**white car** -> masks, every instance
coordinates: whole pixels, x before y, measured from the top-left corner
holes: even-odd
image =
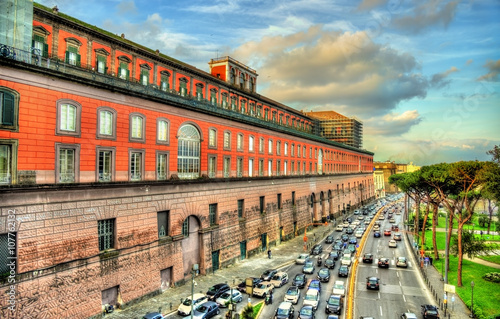
[[[274,290],[274,286],[269,282],[267,281],[266,281],[259,283],[253,290],[253,295],[256,296],[260,297],[264,297],[268,294]]]
[[[289,279],[288,275],[286,272],[282,272],[280,271],[274,275],[270,281],[270,282],[273,286],[278,288],[288,283]]]
[[[357,232],[356,230],[355,237],[357,238],[361,238],[363,236],[363,232],[362,230],[358,230]]]
[[[334,284],[332,293],[336,295],[339,295],[344,296],[345,294],[345,288],[344,281],[335,281]]]
[[[390,240],[389,243],[389,247],[393,248],[397,248],[397,242],[394,240]]]
[[[336,228],[337,233],[338,232],[342,232],[344,228],[345,227],[341,224],[342,225],[338,225]]]
[[[317,310],[319,302],[320,294],[319,296],[319,291],[315,289],[308,289],[304,297],[303,304],[303,306],[308,306],[306,305],[313,306],[311,307],[315,310]]]
[[[352,257],[350,253],[346,253],[346,255],[345,253],[341,259],[341,265],[345,265],[349,267],[350,266],[352,261],[351,257]]]
[[[191,311],[191,296],[190,296],[185,299],[181,303],[178,308],[178,314],[182,316],[186,316],[190,315]],[[207,301],[208,301],[208,297],[204,294],[199,293],[195,293],[193,296],[194,303],[193,304],[193,309],[196,309],[196,307]]]
[[[300,254],[295,261],[296,264],[305,264],[305,263],[309,258],[309,254],[303,253],[304,254]]]
[[[235,289],[233,291],[232,289],[232,294],[231,296],[231,291],[228,291],[224,293],[218,298],[216,299],[216,303],[219,304],[219,307],[227,307],[228,304],[232,302],[233,304],[241,302],[243,300],[243,296],[240,291],[239,291]]]
[[[300,299],[300,291],[298,287],[294,286],[290,286],[287,290],[284,297],[284,301],[286,302],[290,302],[293,304],[297,304],[299,299]]]

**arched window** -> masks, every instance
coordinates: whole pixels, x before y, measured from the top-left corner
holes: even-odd
[[[178,139],[178,178],[191,179],[198,178],[200,173],[200,134],[198,130],[195,126],[187,124],[182,126],[179,130]]]

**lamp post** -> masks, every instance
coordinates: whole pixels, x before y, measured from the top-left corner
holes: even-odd
[[[197,272],[199,268],[198,264],[194,264],[191,271],[192,277],[191,295],[191,309],[190,318],[193,319],[193,312],[194,294],[194,286],[195,282],[194,279]]]
[[[473,289],[475,284],[474,281],[471,281],[471,313],[470,317],[473,318],[474,318],[474,313],[473,296]]]

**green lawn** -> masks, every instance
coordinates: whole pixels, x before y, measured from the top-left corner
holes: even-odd
[[[477,258],[481,258],[482,259],[493,263],[500,264],[500,255],[480,255],[482,256],[477,256]],[[500,272],[500,270],[497,271]]]

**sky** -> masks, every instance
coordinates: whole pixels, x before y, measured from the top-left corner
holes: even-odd
[[[228,55],[258,71],[257,92],[298,110],[309,111],[332,110],[363,122],[363,148],[374,153],[374,160],[424,165],[465,160],[492,160],[486,152],[500,143],[500,1],[496,0],[290,0],[130,0],[85,0],[85,7],[80,0],[34,0],[48,7],[58,6],[59,11],[118,35],[124,33],[126,38],[208,72],[210,59]]]

